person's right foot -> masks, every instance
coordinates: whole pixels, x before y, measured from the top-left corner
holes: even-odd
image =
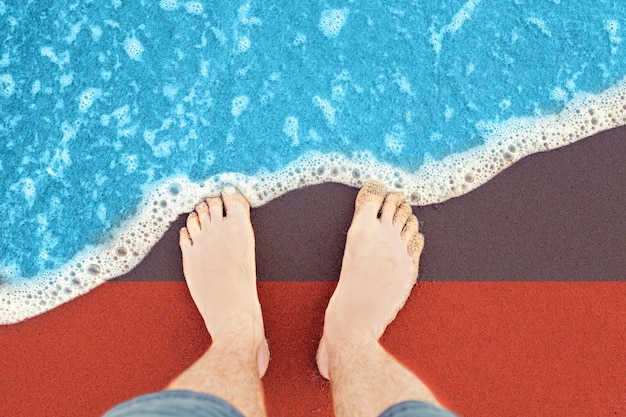
[[[317,360],[318,369],[323,377],[329,380],[329,364],[332,347],[337,341],[347,337],[351,334],[370,334],[374,339],[378,340],[388,325],[396,316],[405,303],[413,286],[416,282],[419,259],[424,243],[424,237],[420,234],[417,218],[412,213],[411,208],[401,193],[394,192],[387,194],[385,186],[378,181],[368,181],[359,192],[356,199],[354,217],[348,233],[339,282],[326,310],[323,336],[318,349]]]
[[[263,320],[256,285],[255,248],[254,235],[250,218],[250,207],[246,198],[232,186],[225,186],[221,197],[211,197],[196,206],[196,210],[188,216],[187,225],[180,230],[180,245],[182,253],[184,275],[192,297],[204,321],[214,343],[220,342],[223,337],[237,335],[242,345],[250,345],[256,353],[259,373],[259,377],[263,376],[269,364],[269,350],[265,336]]]

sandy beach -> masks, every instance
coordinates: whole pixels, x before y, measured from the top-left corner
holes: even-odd
[[[626,126],[604,132],[556,150],[532,155],[511,166],[486,184],[467,194],[440,204],[414,208],[427,243],[420,264],[420,281],[626,281],[626,184]],[[252,220],[256,238],[258,279],[262,281],[334,281],[338,279],[346,233],[350,223],[357,189],[337,184],[325,184],[293,191],[252,211]],[[187,217],[182,215],[138,267],[116,280],[121,281],[183,281],[182,267],[178,241],[178,231]]]
[[[626,255],[626,126],[595,135],[567,147],[527,157],[476,190],[441,204],[414,208],[427,241],[420,265],[420,280],[406,306],[383,338],[383,345],[431,385],[444,403],[464,416],[515,416],[626,415],[624,399],[626,351]],[[123,399],[160,389],[201,354],[210,343],[184,284],[177,233],[184,220],[182,215],[141,264],[129,273],[47,313],[15,325],[0,327],[0,416],[96,416]],[[323,312],[338,277],[346,231],[350,223],[356,189],[332,183],[291,192],[251,212],[256,235],[259,290],[272,357],[264,383],[270,416],[332,416],[329,384],[316,373],[314,356],[323,321]]]

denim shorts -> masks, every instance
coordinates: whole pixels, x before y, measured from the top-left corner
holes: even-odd
[[[206,394],[183,390],[166,390],[134,398],[115,407],[106,413],[103,417],[244,417],[236,408],[221,398]],[[380,417],[455,417],[456,415],[444,409],[420,401],[406,401],[394,405],[383,412]]]

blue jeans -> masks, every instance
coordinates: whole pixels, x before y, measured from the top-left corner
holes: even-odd
[[[106,413],[103,417],[244,417],[236,408],[224,400],[214,396],[185,390],[167,390],[134,398],[115,407]],[[406,401],[392,406],[383,412],[380,417],[454,417],[454,414],[444,409],[425,403],[417,401]]]

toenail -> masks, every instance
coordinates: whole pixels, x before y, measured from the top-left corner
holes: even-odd
[[[224,194],[231,195],[233,195],[237,193],[237,189],[234,187],[230,185],[226,185],[223,189]]]

